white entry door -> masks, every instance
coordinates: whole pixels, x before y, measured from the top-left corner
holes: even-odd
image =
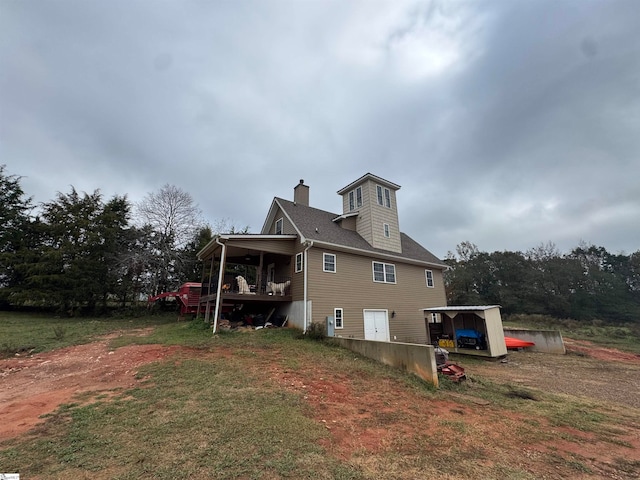
[[[364,326],[365,340],[382,341],[389,342],[388,316],[388,312],[385,310],[364,310]]]

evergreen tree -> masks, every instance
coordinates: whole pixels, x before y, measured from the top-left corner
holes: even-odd
[[[5,174],[6,165],[0,165],[0,288],[6,288],[15,285],[17,281],[15,269],[15,255],[26,246],[24,235],[31,220],[29,214],[32,208],[31,199],[25,196],[20,183],[20,177],[13,175]]]

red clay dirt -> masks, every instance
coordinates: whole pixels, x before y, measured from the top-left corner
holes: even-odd
[[[541,456],[553,454],[584,459],[595,474],[579,478],[621,478],[613,466],[618,458],[637,456],[640,451],[640,424],[618,426],[624,431],[616,438],[627,446],[604,444],[590,433],[564,427],[557,427],[541,421],[540,428],[553,436],[534,444],[523,444],[515,426],[526,420],[521,415],[477,398],[445,391],[438,400],[407,389],[393,380],[354,383],[353,378],[337,375],[318,364],[287,368],[283,352],[256,350],[256,355],[263,355],[269,377],[285,389],[299,393],[307,401],[315,419],[325,425],[330,434],[322,443],[331,454],[360,464],[367,470],[368,453],[395,451],[407,458],[425,453],[417,451],[412,439],[429,437],[435,439],[429,451],[446,457],[453,441],[458,449],[477,452],[479,464],[491,465],[492,460],[517,454],[522,457],[520,466],[542,478],[558,478],[553,466],[541,460]],[[180,352],[182,359],[197,355],[202,359],[204,352],[177,346],[134,345],[108,350],[109,337],[96,342],[31,356],[0,360],[0,441],[22,434],[41,421],[41,415],[53,412],[61,404],[77,401],[79,394],[86,393],[85,402],[99,395],[115,394],[136,385],[138,367]],[[499,381],[519,383],[525,377],[543,391],[567,393],[557,386],[582,385],[577,379],[601,364],[613,371],[623,366],[640,372],[640,361],[636,357],[588,345],[587,371],[579,372],[576,361],[586,360],[582,356],[510,355],[510,363],[488,362],[467,367],[467,371]],[[620,386],[617,399],[638,396],[638,383],[632,379]],[[209,358],[226,357],[232,354],[228,349],[217,349],[203,356]],[[550,370],[541,370],[519,368],[533,362],[549,363]],[[585,389],[576,393],[597,400],[602,398],[591,395],[597,389]],[[544,382],[537,382],[531,378],[546,376],[553,375]],[[596,360],[601,355],[609,355],[606,360]],[[569,368],[560,367],[567,360]]]
[[[135,376],[140,366],[164,358],[182,347],[173,346],[169,347],[158,345],[132,345],[112,350],[108,350],[108,342],[112,335],[96,342],[70,347],[26,357],[17,357],[0,360],[0,441],[22,434],[43,420],[41,416],[52,412],[62,404],[71,402],[81,393],[90,392],[94,395],[109,394],[135,386],[136,380]]]

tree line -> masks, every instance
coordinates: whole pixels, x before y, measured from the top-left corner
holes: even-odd
[[[200,210],[189,193],[168,184],[134,205],[123,195],[107,199],[97,190],[92,193],[79,193],[72,186],[68,193],[58,193],[55,198],[36,207],[22,189],[19,176],[8,174],[4,165],[0,165],[0,307],[25,306],[54,309],[71,314],[81,310],[87,313],[98,313],[114,306],[125,308],[137,304],[151,295],[174,290],[184,282],[201,280],[201,268],[196,259],[196,253],[213,238],[215,232],[247,233],[249,228],[239,229],[227,220],[220,220],[212,227],[202,220]],[[448,305],[499,304],[505,314],[544,314],[560,318],[597,319],[615,322],[640,322],[640,250],[629,255],[609,253],[604,247],[583,244],[564,255],[553,244],[541,245],[524,252],[481,252],[472,242],[462,242],[446,258],[445,283]]]
[[[26,306],[54,309],[71,314],[81,310],[85,313],[98,313],[109,308],[136,305],[150,295],[173,290],[185,281],[200,281],[201,269],[196,260],[196,253],[212,239],[214,230],[235,229],[227,220],[219,220],[214,228],[202,221],[200,210],[189,193],[168,184],[156,192],[150,193],[138,204],[132,204],[125,195],[105,199],[99,190],[89,193],[80,193],[72,187],[68,193],[58,193],[54,199],[36,206],[23,190],[20,176],[8,174],[4,165],[0,165],[0,306]]]
[[[505,314],[540,314],[579,320],[600,320],[619,323],[630,322],[640,323],[640,250],[628,255],[621,253],[610,253],[603,247],[582,243],[567,253],[561,253],[553,243],[540,245],[525,252],[498,251],[491,253],[483,252],[473,243],[466,241],[457,245],[455,253],[449,252],[445,261],[449,268],[445,275],[447,298],[449,305],[474,305],[499,304]]]

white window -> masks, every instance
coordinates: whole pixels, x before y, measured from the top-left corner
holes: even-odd
[[[431,318],[430,323],[441,323],[441,321],[440,317],[438,313],[431,313]]]
[[[433,288],[434,287],[434,283],[433,272],[430,270],[425,270],[426,280],[427,287]]]
[[[303,253],[301,252],[296,254],[295,265],[295,272],[298,273],[302,271],[303,269]]]
[[[341,308],[335,308],[334,311],[335,328],[338,329],[342,329],[343,327],[343,309]]]
[[[391,209],[390,191],[388,188],[384,188],[378,185],[376,186],[377,194],[377,204],[385,206]]]
[[[335,273],[336,271],[336,256],[335,254],[323,253],[323,270],[324,272],[328,272]]]
[[[389,224],[384,223],[384,235],[386,238],[390,238],[390,228]]]
[[[373,278],[374,282],[385,283],[396,283],[395,272],[395,265],[379,262],[372,262],[373,266]]]
[[[281,235],[283,232],[283,218],[281,218],[277,220],[275,224],[275,234],[277,235]]]
[[[348,196],[349,204],[349,211],[353,211],[356,208],[362,207],[363,203],[362,191],[362,187],[358,187],[354,190],[349,192]]]

